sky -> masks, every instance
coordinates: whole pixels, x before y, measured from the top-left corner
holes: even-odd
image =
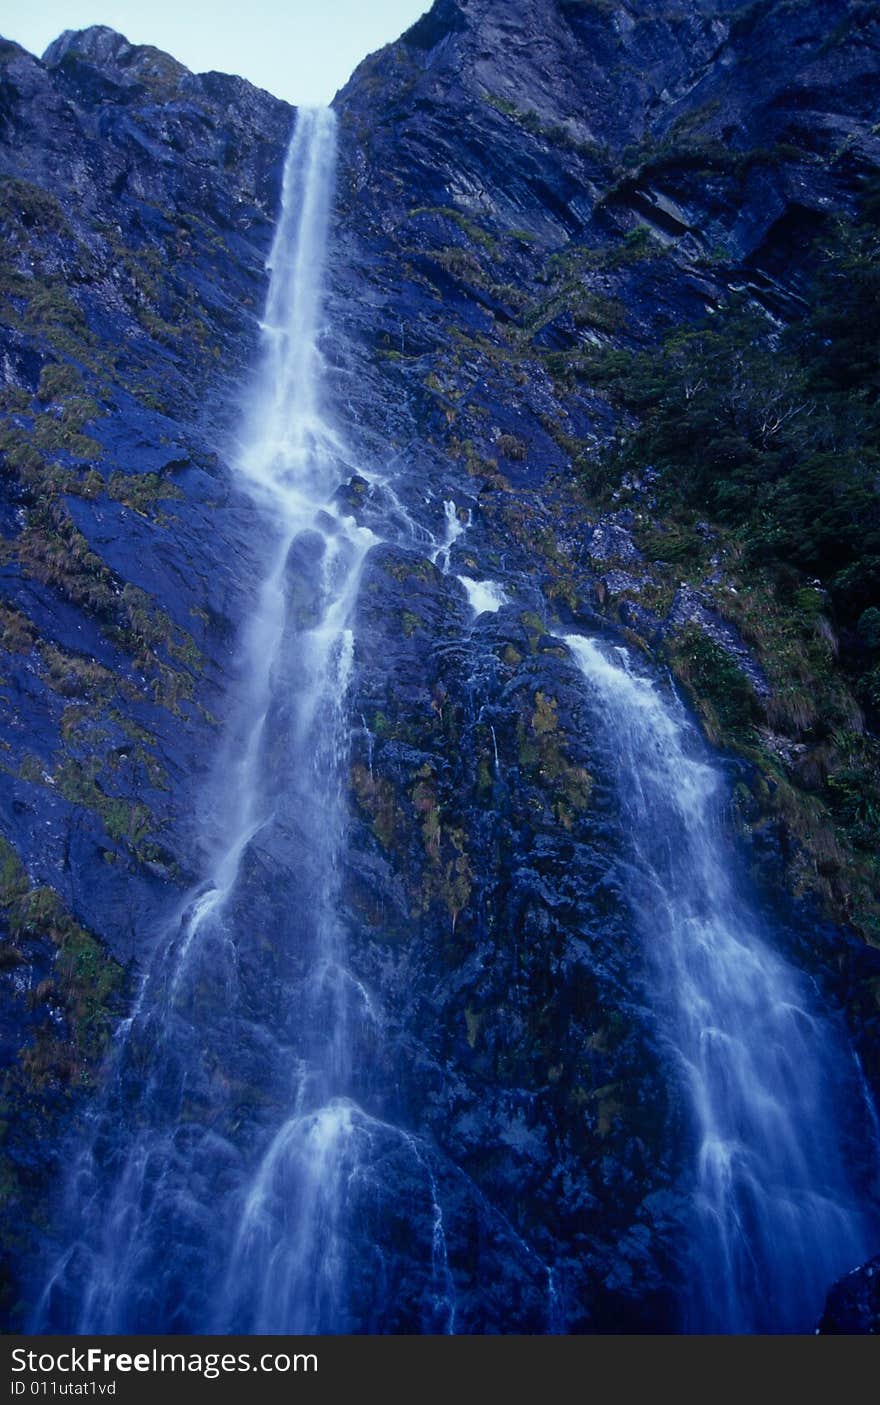
[[[328,103],[364,56],[396,38],[430,7],[430,0],[149,0],[15,0],[0,0],[0,33],[38,55],[65,29],[79,29],[102,23],[122,32],[132,43],[144,43],[165,50],[195,72],[214,70],[237,74],[297,105]]]

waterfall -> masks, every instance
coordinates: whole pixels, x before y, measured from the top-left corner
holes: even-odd
[[[730,855],[720,836],[721,777],[676,701],[634,670],[625,650],[571,634],[564,639],[590,688],[597,738],[615,782],[626,839],[626,893],[647,954],[652,1001],[675,1075],[684,1092],[691,1126],[694,1211],[686,1327],[699,1332],[784,1332],[813,1330],[829,1284],[867,1255],[866,1226],[847,1167],[846,1118],[856,1138],[869,1118],[843,1032],[822,1012],[810,983],[771,948],[759,917],[732,873]]]
[[[476,616],[484,613],[496,613],[508,602],[508,598],[502,588],[492,581],[475,580],[471,578],[460,575],[456,578],[464,588],[468,599],[468,603]]]
[[[241,671],[199,834],[202,874],[167,927],[142,935],[143,971],[131,1012],[121,1024],[78,1146],[39,1285],[31,1330],[96,1334],[142,1332],[326,1333],[405,1329],[449,1333],[482,1321],[477,1292],[460,1293],[456,1274],[502,1295],[505,1254],[513,1264],[513,1322],[554,1332],[566,1327],[565,1281],[475,1182],[424,1135],[391,1120],[431,1126],[396,1096],[392,1016],[350,968],[341,879],[346,833],[355,608],[364,561],[379,537],[339,506],[355,465],[326,405],[324,291],[336,155],[335,117],[319,110],[299,112],[285,167],[281,214],[270,256],[260,362],[243,417],[235,469],[251,503],[265,563],[241,642]],[[618,787],[632,913],[651,963],[655,1016],[689,1110],[694,1218],[687,1328],[700,1331],[809,1330],[829,1283],[864,1256],[867,1241],[840,1120],[863,1110],[845,1039],[803,977],[774,951],[719,838],[720,777],[677,705],[627,664],[625,653],[570,635],[565,641],[584,676]],[[455,544],[472,519],[445,496],[439,533],[415,520],[387,477],[357,464],[368,517],[386,540],[435,563],[450,587]],[[495,581],[457,576],[475,617],[504,609],[510,598]],[[491,725],[495,776],[501,775],[498,740]]]
[[[349,1066],[348,1017],[369,1018],[368,996],[348,972],[337,910],[337,862],[344,829],[345,696],[354,652],[350,619],[362,563],[375,537],[337,509],[333,492],[351,473],[322,404],[322,290],[335,162],[335,116],[327,109],[299,113],[284,172],[282,211],[268,264],[270,281],[262,330],[263,354],[242,436],[237,471],[276,539],[244,644],[244,696],[217,770],[207,876],[187,898],[179,918],[156,942],[130,1017],[118,1032],[103,1094],[92,1114],[91,1134],[72,1171],[64,1214],[67,1236],[43,1287],[34,1329],[97,1332],[223,1329],[309,1331],[333,1329],[342,1318],[342,1197],[357,1132],[357,1114],[345,1099]],[[266,882],[284,864],[285,884]]]

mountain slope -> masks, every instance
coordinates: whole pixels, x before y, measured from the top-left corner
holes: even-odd
[[[867,792],[878,771],[862,643],[802,567],[791,581],[745,557],[740,523],[665,489],[677,468],[639,459],[658,406],[677,403],[631,383],[633,366],[682,362],[668,337],[736,301],[765,360],[745,381],[777,374],[780,330],[809,314],[824,247],[861,219],[878,162],[878,7],[855,0],[771,4],[441,0],[404,38],[363,63],[339,98],[340,158],[324,357],[353,472],[341,498],[366,526],[380,513],[369,479],[386,474],[423,539],[371,552],[360,597],[352,699],[351,821],[344,890],[353,966],[384,1008],[382,1043],[363,1052],[357,1097],[437,1147],[461,1330],[666,1330],[678,1326],[688,1188],[686,1118],[650,1013],[649,971],[628,915],[620,826],[571,662],[556,636],[576,627],[609,630],[679,674],[727,764],[737,800],[727,842],[752,872],[784,948],[845,1014],[870,1081],[878,1087],[876,915],[875,816],[840,805],[841,781]],[[231,470],[238,395],[251,365],[291,110],[233,78],[189,75],[169,58],[96,28],[59,39],[40,63],[11,45],[2,52],[4,458],[4,759],[0,780],[9,925],[10,1104],[20,1118],[4,1166],[36,1207],[59,1173],[60,1125],[88,1105],[85,1090],[126,990],[117,962],[142,961],[152,935],[200,871],[195,814],[205,795],[220,718],[233,709],[238,639],[268,525],[243,498]],[[381,1313],[367,1266],[351,1291],[370,1330],[419,1330],[420,1267],[401,1227]],[[459,575],[501,586],[514,607],[475,619]],[[392,1167],[375,1215],[392,1224],[403,1189]],[[424,544],[447,533],[447,571]],[[9,1311],[21,1311],[21,1284],[10,1283]]]

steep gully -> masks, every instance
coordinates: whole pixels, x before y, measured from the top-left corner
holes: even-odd
[[[382,1038],[382,1012],[348,967],[337,874],[346,828],[343,788],[349,741],[346,695],[354,653],[352,619],[364,557],[378,540],[415,544],[446,574],[465,521],[448,500],[439,538],[405,511],[386,475],[353,463],[322,399],[322,281],[335,159],[335,118],[319,110],[300,114],[287,158],[282,212],[271,256],[262,364],[242,438],[239,470],[254,499],[274,512],[278,535],[247,638],[248,693],[218,765],[213,868],[158,947],[129,1018],[118,1032],[106,1085],[70,1178],[64,1223],[73,1227],[46,1274],[33,1327],[41,1331],[209,1330],[324,1332],[369,1329],[371,1319],[352,1307],[352,1280],[366,1271],[363,1227],[387,1161],[404,1159],[422,1197],[424,1280],[420,1330],[455,1332],[457,1301],[434,1151],[425,1140],[370,1114],[354,1097],[359,1065]],[[692,1165],[691,1263],[682,1295],[682,1326],[695,1331],[809,1331],[830,1282],[869,1253],[871,1228],[850,1176],[841,1126],[871,1123],[870,1104],[842,1031],[822,1013],[808,984],[775,953],[718,837],[719,776],[677,702],[609,642],[568,634],[563,641],[580,676],[628,837],[628,900],[654,976],[653,1014],[686,1108]],[[287,876],[280,929],[251,904],[255,867],[274,851],[284,852]],[[508,1224],[505,1230],[544,1278],[544,1331],[566,1330],[554,1274]],[[347,516],[339,491],[355,471],[369,485],[376,531]],[[508,597],[500,583],[458,576],[474,615],[503,609]],[[243,1115],[238,1090],[244,1074],[262,1095]],[[375,1235],[368,1254],[378,1264],[395,1249]]]

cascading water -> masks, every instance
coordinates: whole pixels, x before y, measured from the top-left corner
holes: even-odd
[[[627,895],[648,956],[651,986],[661,1030],[687,1097],[694,1142],[695,1215],[687,1328],[705,1332],[810,1332],[818,1318],[829,1283],[867,1256],[867,1228],[846,1162],[846,1117],[854,1133],[870,1123],[861,1083],[840,1029],[820,1013],[810,984],[767,945],[757,913],[737,890],[720,836],[720,778],[675,699],[665,697],[654,683],[634,672],[626,651],[573,635],[564,637],[596,704],[596,729],[614,777],[628,840]]]
[[[565,1330],[565,1306],[554,1271],[472,1182],[428,1143],[383,1115],[394,1099],[369,1072],[384,1035],[383,1014],[348,967],[339,875],[346,837],[347,691],[354,655],[353,618],[362,565],[377,536],[348,517],[336,500],[353,467],[322,403],[322,292],[335,164],[335,119],[329,111],[300,112],[285,168],[282,213],[272,250],[261,363],[237,467],[270,536],[270,556],[244,641],[242,700],[230,723],[202,839],[209,859],[175,924],[157,935],[132,1012],[118,1033],[84,1147],[76,1156],[58,1236],[63,1243],[43,1281],[32,1330],[96,1332],[213,1331],[307,1333],[376,1330],[460,1331],[470,1303],[458,1301],[447,1216],[457,1214],[457,1250],[465,1279],[474,1269],[470,1214],[499,1262],[506,1254],[534,1296],[518,1308],[529,1330]],[[765,944],[758,922],[736,891],[716,835],[716,779],[685,722],[658,690],[599,645],[572,636],[567,641],[610,725],[630,852],[630,901],[646,945],[654,949],[658,1016],[689,1093],[696,1152],[696,1251],[690,1329],[728,1331],[810,1328],[829,1282],[860,1258],[866,1245],[833,1113],[860,1093],[837,1029],[817,1013],[807,985]],[[445,498],[441,536],[414,520],[387,480],[368,479],[366,514],[382,536],[424,556],[447,576],[470,515]],[[475,616],[500,611],[509,598],[496,582],[457,576]],[[392,1285],[405,1282],[399,1316]],[[492,725],[496,777],[501,766]]]
[[[240,474],[277,529],[277,544],[245,642],[246,697],[223,759],[210,877],[190,899],[179,923],[159,942],[131,1014],[118,1035],[104,1096],[72,1179],[65,1219],[75,1228],[42,1293],[36,1326],[94,1331],[249,1329],[300,1331],[334,1330],[342,1319],[341,1197],[356,1138],[357,1111],[346,1101],[349,1010],[368,1018],[368,997],[347,972],[336,908],[337,859],[343,833],[341,774],[347,739],[342,714],[354,643],[349,622],[362,562],[375,537],[336,508],[332,494],[347,475],[339,440],[321,413],[319,342],[322,286],[335,160],[335,116],[328,110],[300,112],[286,162],[281,218],[269,260],[270,284],[263,327],[264,355],[239,461]],[[258,875],[284,854],[287,891],[263,917],[274,937],[269,952],[253,904],[264,890]],[[257,1169],[247,1170],[249,1142],[269,1145]],[[272,1107],[282,1112],[280,1130],[271,1131]],[[269,1227],[263,1252],[256,1242]]]
[[[508,602],[508,598],[504,591],[494,581],[476,580],[460,575],[456,578],[464,588],[467,596],[468,602],[475,615],[479,615],[483,613],[495,613]]]

